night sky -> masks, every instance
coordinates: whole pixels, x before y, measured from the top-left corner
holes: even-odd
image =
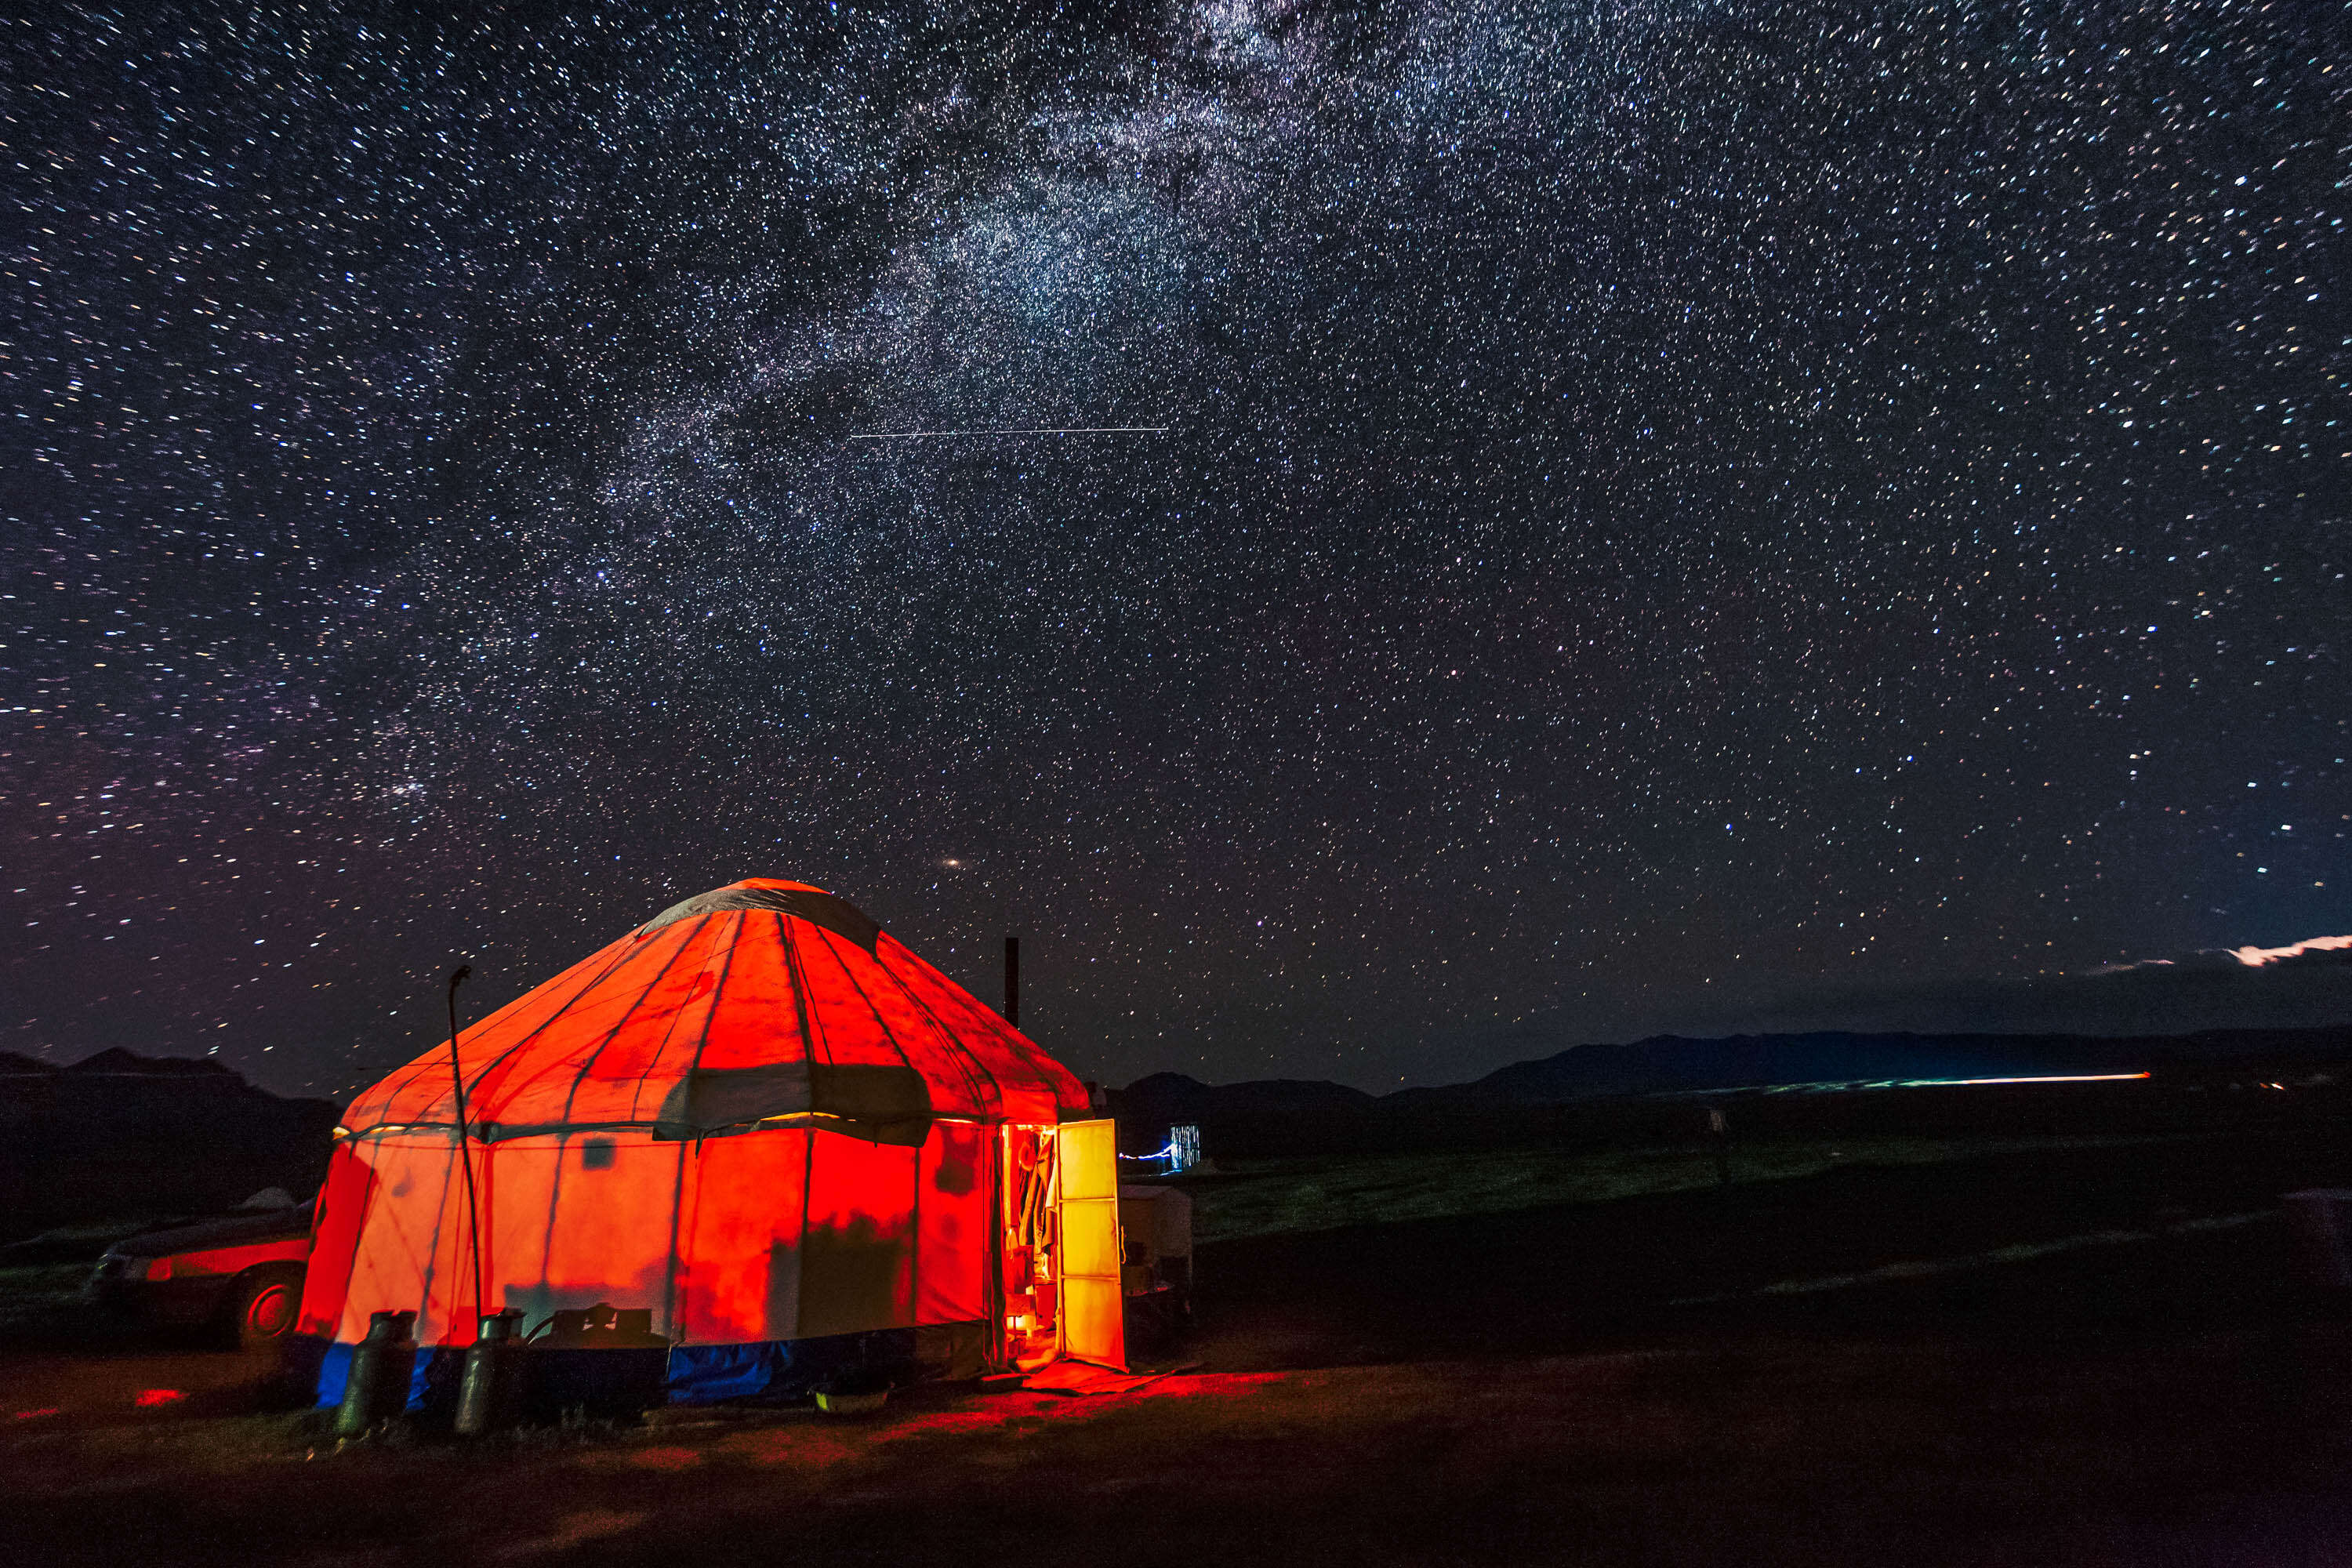
[[[993,1002],[1001,936],[1024,936],[1024,1024],[1082,1074],[1446,1082],[1573,1041],[1823,1023],[2026,1026],[2062,992],[2072,1026],[2142,1027],[2148,1008],[2101,1013],[2099,968],[2352,931],[2349,682],[2352,12],[2338,4],[1230,3],[642,10],[598,5],[37,7],[1,23],[0,543],[0,1047],[67,1062],[105,1046],[218,1058],[276,1089],[342,1093],[432,1043],[447,966],[470,959],[476,1016],[685,896],[751,874],[828,886]],[[2352,966],[2311,1001],[2234,1018],[2352,1016]],[[888,432],[1105,426],[1163,433],[854,439]]]

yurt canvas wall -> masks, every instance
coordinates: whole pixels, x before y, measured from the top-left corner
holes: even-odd
[[[467,1134],[459,1140],[448,1048],[421,1058],[352,1101],[322,1194],[302,1327],[348,1353],[377,1310],[413,1310],[420,1346],[468,1344],[478,1311],[518,1309],[535,1328],[569,1310],[608,1304],[676,1352],[673,1382],[707,1373],[733,1388],[742,1366],[775,1361],[774,1346],[882,1331],[953,1325],[996,1331],[1005,1129],[1049,1129],[1086,1116],[1086,1090],[1059,1064],[842,900],[801,884],[740,883],[680,905],[466,1032],[457,1044]],[[472,1167],[471,1219],[460,1147]]]

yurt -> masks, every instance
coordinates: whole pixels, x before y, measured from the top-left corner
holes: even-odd
[[[339,1398],[351,1353],[378,1312],[414,1312],[417,1401],[475,1337],[480,1316],[508,1311],[531,1345],[608,1367],[612,1356],[652,1357],[659,1397],[677,1402],[802,1393],[841,1366],[885,1369],[892,1378],[1036,1368],[1061,1356],[1118,1366],[1123,1358],[1116,1164],[1111,1122],[1088,1119],[1087,1090],[1037,1046],[838,896],[799,882],[753,879],[680,902],[457,1036],[409,1064],[360,1094],[346,1110],[320,1202],[300,1328],[325,1344],[320,1397]]]

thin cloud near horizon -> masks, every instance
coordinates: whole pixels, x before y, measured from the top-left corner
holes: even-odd
[[[2252,944],[2236,947],[2200,950],[2184,959],[2160,958],[2107,964],[2076,973],[2081,979],[2129,973],[2150,969],[2206,968],[2221,966],[2225,959],[2242,967],[2255,969],[2338,952],[2352,951],[2352,934],[2312,937],[2282,946],[2267,948]]]

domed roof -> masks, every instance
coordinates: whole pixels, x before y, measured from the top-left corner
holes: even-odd
[[[475,1136],[490,1140],[593,1129],[646,1127],[657,1137],[699,1138],[765,1126],[816,1125],[886,1142],[919,1142],[931,1118],[1045,1124],[1087,1114],[1087,1091],[1060,1063],[844,900],[805,883],[758,879],[733,883],[677,905],[460,1034],[467,1118]],[[343,1119],[352,1134],[453,1122],[453,1092],[446,1043],[397,1070],[353,1100]]]

